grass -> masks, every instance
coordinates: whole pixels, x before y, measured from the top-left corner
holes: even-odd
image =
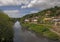
[[[45,37],[48,37],[49,39],[58,40],[59,38],[59,37],[56,33],[49,31],[47,31],[43,33]]]
[[[59,39],[59,36],[55,33],[50,31],[50,30],[48,29],[52,27],[48,25],[47,26],[42,24],[38,25],[39,24],[34,24],[28,23],[24,23],[23,25],[25,28],[26,26],[28,30],[31,30],[37,33],[41,34],[46,37],[50,39],[57,40]]]

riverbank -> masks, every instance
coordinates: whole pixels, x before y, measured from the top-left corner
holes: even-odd
[[[58,34],[55,32],[59,32],[60,34],[60,26],[59,28],[60,24],[60,15],[58,11],[59,9],[60,11],[60,7],[53,7],[55,8],[51,8],[40,11],[36,13],[32,13],[24,16],[20,18],[21,26],[22,24],[23,29],[26,29],[34,32],[39,35],[42,35],[47,38],[54,40],[60,40],[60,35],[56,35]],[[55,31],[50,30],[53,29]],[[55,27],[56,26],[58,27]]]
[[[51,40],[49,39],[44,37],[41,35],[37,36],[39,35],[36,35],[36,33],[32,31],[29,31],[29,30],[25,28],[24,30],[19,22],[16,22],[14,26],[14,33],[15,31],[14,36],[14,42],[60,42],[60,41],[55,40],[57,41]]]
[[[24,29],[25,29],[35,32],[37,36],[42,35],[47,38],[54,40],[59,40],[60,38],[57,34],[49,30],[50,27],[51,29],[51,26],[46,26],[41,24],[37,25],[39,24],[26,23],[21,23],[21,24],[23,28]]]

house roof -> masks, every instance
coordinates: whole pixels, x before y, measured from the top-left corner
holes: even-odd
[[[53,22],[60,22],[60,19],[53,19]]]

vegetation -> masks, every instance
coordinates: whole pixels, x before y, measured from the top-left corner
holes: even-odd
[[[17,21],[20,21],[20,18],[11,18],[8,20],[14,23]]]
[[[38,35],[42,35],[50,39],[57,40],[59,39],[59,36],[55,33],[50,31],[50,30],[48,29],[52,27],[50,26],[47,25],[47,26],[39,24],[40,25],[36,24],[35,24],[26,23],[22,24],[23,29],[26,29],[34,32]]]
[[[60,39],[58,35],[55,33],[49,30],[49,28],[52,28],[54,22],[51,22],[51,20],[46,21],[42,21],[45,19],[43,18],[49,18],[49,19],[53,17],[55,17],[52,19],[60,17],[60,7],[56,6],[53,8],[48,9],[38,12],[39,13],[34,13],[23,16],[20,20],[21,24],[24,28],[25,29],[27,29],[35,32],[36,33],[41,34],[46,37],[52,39],[56,40],[59,39]],[[33,22],[31,21],[33,19],[37,19],[38,20],[36,24],[35,22],[37,21]],[[30,21],[25,21],[25,19],[31,20]],[[36,18],[37,17],[39,18]]]
[[[0,42],[13,42],[13,27],[12,29],[13,22],[9,20],[11,19],[7,16],[9,15],[6,15],[4,12],[0,11]]]

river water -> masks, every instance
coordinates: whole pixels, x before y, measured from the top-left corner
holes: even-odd
[[[37,37],[34,33],[31,32],[26,30],[24,32],[21,28],[21,26],[19,22],[17,21],[14,26],[14,39],[13,37],[14,40],[12,41],[17,42],[60,42],[60,41],[56,41],[50,40],[46,38],[42,37],[41,38]]]

